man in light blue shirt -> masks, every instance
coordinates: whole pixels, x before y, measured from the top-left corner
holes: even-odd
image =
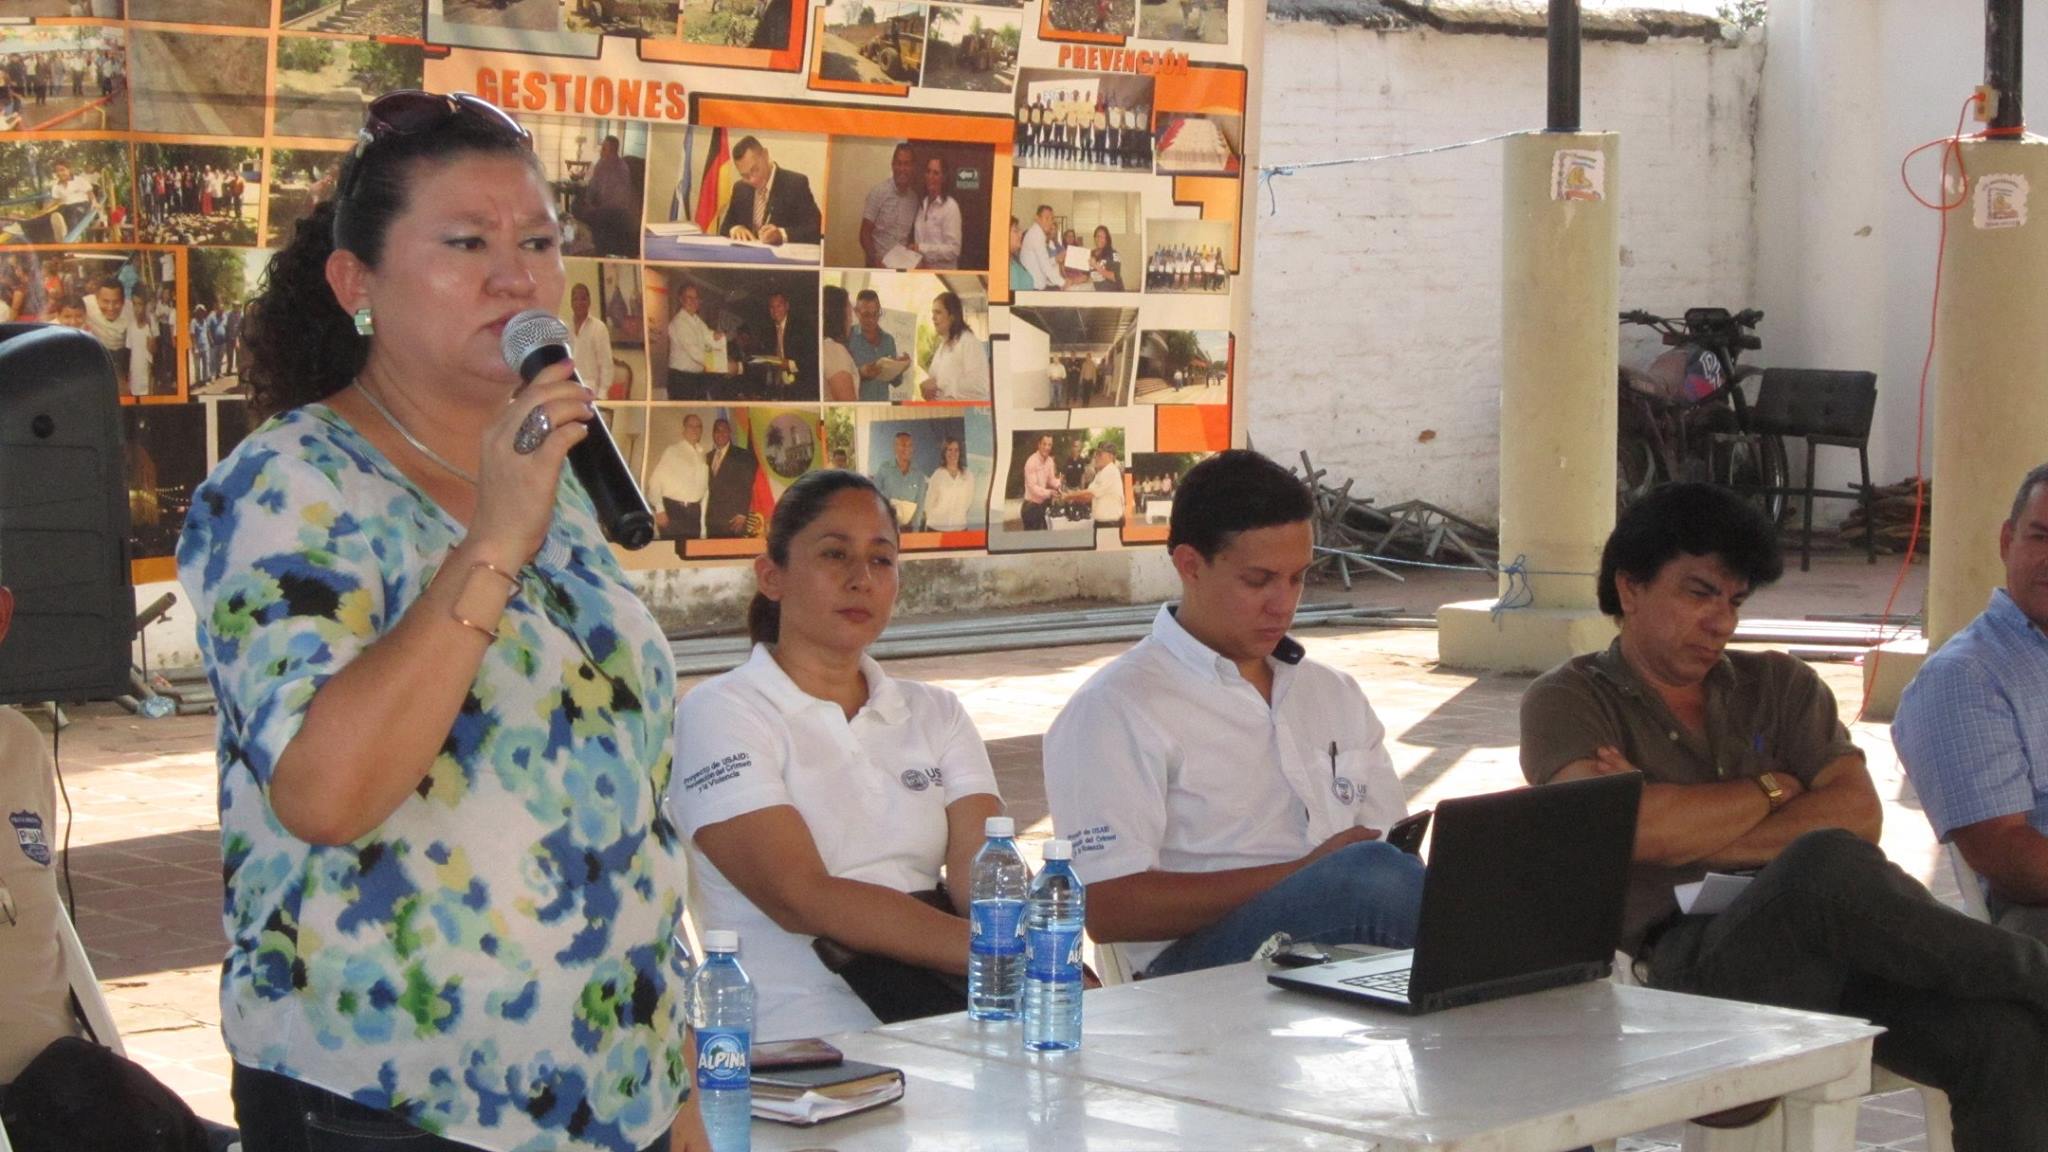
[[[913,466],[914,446],[912,437],[906,432],[898,432],[894,439],[894,461],[877,469],[873,478],[880,491],[896,510],[900,527],[904,531],[921,531],[928,478],[926,472]]]
[[[881,306],[878,294],[872,289],[861,289],[856,298],[856,325],[848,335],[846,345],[859,371],[859,399],[863,402],[886,402],[889,398],[891,378],[885,374],[889,367],[900,367],[881,363],[896,359],[899,354],[893,336],[880,326]]]
[[[1971,867],[1988,883],[1990,908],[1999,925],[2048,941],[2048,463],[2028,472],[2000,534],[2000,553],[2007,570],[2006,587],[1994,591],[1989,608],[1932,654],[1906,690],[1893,725],[1893,740],[1938,839],[1955,844]]]

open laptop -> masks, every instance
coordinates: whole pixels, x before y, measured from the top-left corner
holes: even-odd
[[[1272,973],[1268,981],[1279,987],[1337,997],[1418,1014],[1607,977],[1621,929],[1642,781],[1640,774],[1626,773],[1446,801],[1438,804],[1415,949]]]

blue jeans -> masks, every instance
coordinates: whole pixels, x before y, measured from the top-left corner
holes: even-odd
[[[1419,859],[1378,840],[1348,845],[1303,868],[1216,923],[1175,941],[1146,968],[1146,976],[1170,975],[1249,960],[1261,943],[1279,931],[1298,941],[1333,944],[1363,943],[1393,948],[1411,948],[1419,919],[1424,871]]]
[[[235,1106],[244,1152],[479,1152],[475,1146],[437,1136],[415,1127],[391,1111],[369,1107],[295,1079],[237,1064],[232,1069],[231,1094]],[[669,1139],[666,1133],[644,1152],[669,1152]]]

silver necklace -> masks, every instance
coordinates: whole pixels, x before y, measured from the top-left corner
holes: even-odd
[[[415,437],[375,395],[358,380],[356,384],[358,391],[372,408],[411,446],[427,458],[447,471],[473,486],[479,485],[477,476],[453,464]]]

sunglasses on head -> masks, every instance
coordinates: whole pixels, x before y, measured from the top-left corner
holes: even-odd
[[[362,156],[376,142],[390,136],[406,136],[431,131],[451,121],[464,118],[486,129],[492,135],[531,146],[531,133],[500,108],[475,95],[464,92],[444,94],[415,90],[404,90],[388,93],[371,102],[351,156],[350,180],[338,196],[346,200],[356,182]]]

